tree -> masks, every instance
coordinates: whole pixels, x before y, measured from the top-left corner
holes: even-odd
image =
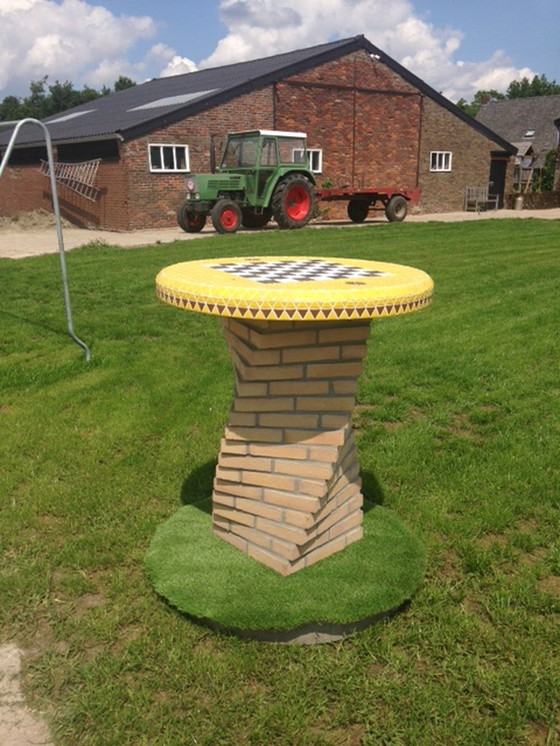
[[[100,92],[86,85],[80,90],[76,90],[71,82],[67,81],[62,83],[57,80],[54,84],[48,85],[48,76],[44,76],[41,80],[31,82],[29,87],[30,95],[22,99],[14,96],[8,96],[0,102],[0,121],[18,120],[27,117],[41,119],[91,101],[103,96],[111,94],[113,90],[104,86]],[[137,84],[126,76],[120,76],[114,84],[115,93]]]
[[[493,99],[502,100],[539,96],[556,95],[560,94],[560,86],[555,80],[549,81],[544,74],[539,76],[535,75],[531,81],[526,76],[520,81],[515,80],[510,83],[508,87],[505,95],[495,90],[479,91],[475,94],[473,101],[470,104],[461,98],[456,105],[471,116],[475,117],[482,105]]]
[[[508,87],[506,95],[508,99],[513,99],[539,96],[556,95],[560,94],[560,85],[555,82],[557,80],[549,81],[544,74],[540,76],[535,75],[531,81],[526,77],[519,81],[512,81]]]

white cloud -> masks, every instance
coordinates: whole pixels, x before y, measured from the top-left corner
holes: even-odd
[[[465,63],[455,59],[463,38],[463,33],[456,29],[435,27],[416,14],[412,3],[406,0],[323,0],[222,0],[220,4],[221,19],[228,29],[227,35],[220,40],[214,52],[199,66],[210,67],[256,58],[363,33],[369,40],[437,90],[453,100],[463,97],[470,101],[478,89],[494,88],[505,91],[511,81],[526,76],[531,77],[535,74],[527,68],[517,69],[503,52],[497,52],[489,59],[474,63]]]
[[[58,3],[53,0],[1,0],[0,9],[0,90],[9,86],[10,93],[20,95],[27,93],[30,81],[39,79],[48,74],[50,80],[69,80],[75,83],[78,78],[94,85],[113,84],[118,76],[134,69],[134,65],[121,59],[140,41],[155,35],[156,26],[149,16],[116,16],[109,10],[99,5],[90,5],[82,0],[64,0]]]

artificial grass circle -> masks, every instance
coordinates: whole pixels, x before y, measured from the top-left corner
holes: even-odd
[[[157,593],[180,611],[197,621],[217,629],[241,636],[273,641],[319,642],[342,637],[394,612],[413,596],[423,579],[426,561],[424,547],[394,512],[378,505],[364,504],[363,538],[337,553],[294,574],[284,577],[212,534],[211,503],[208,499],[181,508],[157,529],[145,557],[146,569]]]

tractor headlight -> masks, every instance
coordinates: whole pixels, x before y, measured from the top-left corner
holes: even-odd
[[[196,183],[194,179],[192,178],[188,178],[185,183],[186,189],[188,192],[193,193],[196,191]]]

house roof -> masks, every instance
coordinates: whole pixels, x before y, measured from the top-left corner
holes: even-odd
[[[482,106],[476,116],[476,120],[490,128],[512,143],[528,142],[532,144],[534,152],[543,158],[548,151],[558,146],[559,142],[558,124],[554,122],[560,118],[560,95],[500,100],[493,100]]]
[[[363,35],[250,61],[152,80],[107,96],[99,98],[42,120],[47,124],[53,143],[81,142],[89,140],[115,139],[130,140],[262,87],[361,49],[374,56],[422,92],[496,143],[499,149],[514,153],[513,146],[482,123],[470,117],[423,81],[369,42]],[[23,127],[15,147],[30,147],[44,144],[36,128]],[[9,131],[0,134],[0,146],[8,144]]]

